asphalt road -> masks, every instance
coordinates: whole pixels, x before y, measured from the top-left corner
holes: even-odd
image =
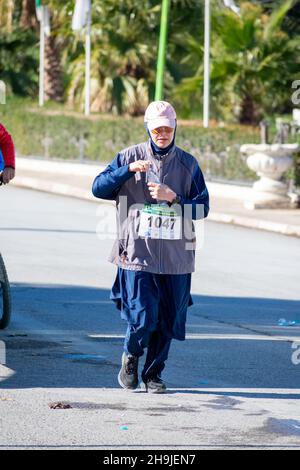
[[[300,239],[206,221],[198,226],[204,237],[202,249],[197,252],[197,267],[192,286],[194,305],[189,309],[186,342],[173,342],[164,376],[170,392],[163,396],[148,395],[139,390],[132,393],[120,389],[117,381],[125,326],[113,304],[109,300],[109,292],[117,269],[106,261],[114,234],[114,209],[112,205],[92,203],[18,188],[1,187],[0,228],[0,245],[12,285],[13,305],[13,318],[9,329],[0,332],[0,347],[5,348],[7,364],[0,366],[0,448],[154,448],[300,448],[300,420],[299,416],[300,376],[300,327],[278,327],[278,319],[300,320]],[[70,409],[51,409],[49,404],[62,401],[70,404]],[[111,238],[104,237],[107,228]]]

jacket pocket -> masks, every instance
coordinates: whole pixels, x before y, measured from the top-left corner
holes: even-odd
[[[135,264],[145,266],[150,266],[153,262],[151,254],[149,252],[145,239],[138,238],[134,239],[134,238],[128,240],[127,250],[128,260],[130,264]]]

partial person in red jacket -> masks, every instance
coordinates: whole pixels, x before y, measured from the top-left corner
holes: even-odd
[[[0,150],[3,157],[4,163],[4,168],[1,175],[2,182],[5,184],[9,183],[13,179],[15,175],[15,153],[14,144],[11,136],[2,124],[0,124]]]

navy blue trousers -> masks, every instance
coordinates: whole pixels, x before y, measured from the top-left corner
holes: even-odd
[[[139,357],[143,355],[145,347],[147,352],[144,368],[142,374],[143,379],[153,374],[160,375],[165,366],[172,339],[184,340],[187,309],[193,302],[190,294],[191,282],[191,274],[175,275],[154,274],[150,272],[126,270],[118,267],[117,276],[111,292],[110,298],[114,301],[121,312],[121,318],[127,321],[127,330],[124,345],[124,351],[128,354],[134,355]]]

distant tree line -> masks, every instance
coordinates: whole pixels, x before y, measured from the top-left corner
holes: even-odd
[[[211,90],[212,116],[219,120],[233,120],[243,123],[256,123],[266,114],[291,112],[292,81],[299,79],[300,45],[300,0],[236,2],[241,8],[241,17],[224,7],[223,0],[212,0],[211,75]],[[154,95],[157,50],[160,22],[161,0],[93,0],[92,57],[92,110],[96,112],[108,112],[118,114],[140,115]],[[203,81],[203,34],[204,0],[171,0],[171,5],[165,83],[165,98],[173,101],[182,116],[188,117],[201,114]],[[0,0],[0,79],[6,82],[9,92],[16,95],[36,97],[38,88],[39,28],[35,10],[35,0]],[[51,35],[46,41],[45,86],[46,99],[65,103],[75,108],[82,105],[84,97],[84,43],[82,35],[72,33],[71,24],[75,1],[44,0],[51,10]]]

